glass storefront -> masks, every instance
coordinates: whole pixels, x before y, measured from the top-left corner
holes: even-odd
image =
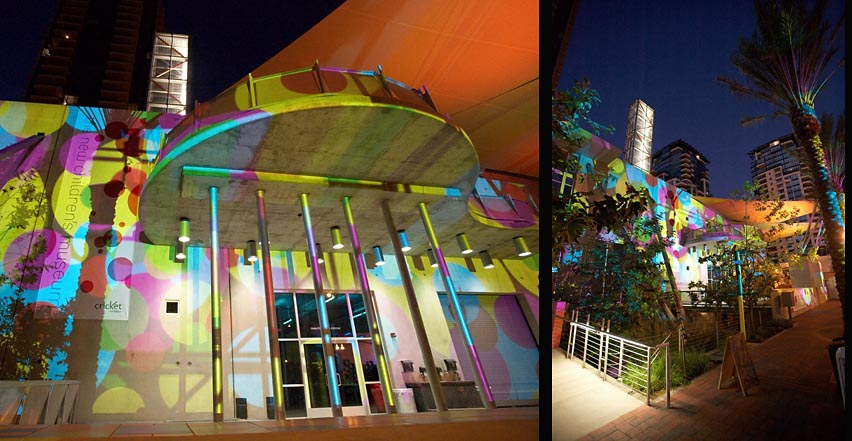
[[[276,293],[276,309],[285,401],[286,418],[315,417],[330,417],[332,400],[329,394],[327,368],[323,353],[320,324],[316,296],[312,293]],[[338,390],[345,416],[382,413],[386,412],[377,366],[377,358],[373,349],[365,307],[361,293],[327,293],[321,297],[328,313]]]

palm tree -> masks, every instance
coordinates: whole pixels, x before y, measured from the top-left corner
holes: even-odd
[[[816,97],[834,73],[846,60],[837,45],[838,33],[843,27],[843,17],[833,26],[825,18],[826,0],[817,0],[813,8],[808,8],[803,1],[789,0],[755,0],[754,5],[758,31],[750,38],[741,38],[737,52],[732,56],[732,62],[744,77],[744,82],[722,76],[717,78],[735,94],[759,99],[771,104],[775,109],[772,117],[785,116],[790,119],[796,140],[803,147],[805,161],[812,175],[817,203],[823,217],[827,235],[827,242],[843,312],[844,336],[846,319],[845,284],[845,223],[842,217],[836,190],[831,184],[820,137],[821,125],[814,108]],[[743,125],[763,118],[743,118]]]
[[[831,184],[838,193],[841,213],[842,217],[845,223],[845,193],[844,189],[845,177],[845,111],[836,118],[831,114],[824,113],[820,119],[822,127],[820,136],[825,155],[825,160],[831,182]]]

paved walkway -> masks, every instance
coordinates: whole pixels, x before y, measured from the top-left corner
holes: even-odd
[[[671,392],[671,409],[665,409],[665,394],[653,401],[651,407],[643,405],[614,417],[611,421],[585,434],[580,440],[761,440],[846,440],[844,422],[845,414],[826,348],[833,338],[842,334],[842,320],[839,301],[830,301],[794,319],[794,327],[779,334],[760,344],[748,344],[748,349],[755,366],[760,385],[750,387],[746,398],[735,388],[718,389],[720,366],[693,380],[687,387]]]
[[[185,440],[190,437],[206,441],[221,441],[228,440],[251,441],[259,440],[318,441],[328,440],[341,441],[446,441],[451,440],[482,441],[534,441],[539,439],[539,407],[526,408],[468,409],[440,412],[352,417],[287,420],[280,422],[266,420],[216,423],[210,422],[93,424],[39,425],[0,425],[0,439],[22,439],[89,440],[105,438],[153,437],[159,440]]]

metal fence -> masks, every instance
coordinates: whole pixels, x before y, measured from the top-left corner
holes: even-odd
[[[667,407],[670,406],[669,355],[669,342],[665,341],[658,345],[653,346],[623,338],[588,324],[577,322],[573,316],[568,326],[569,332],[566,356],[570,358],[576,357],[582,361],[583,367],[590,366],[596,369],[599,376],[606,382],[611,378],[646,396],[646,402],[649,406],[652,392],[651,381],[651,366],[658,355],[665,351],[666,365],[666,381]]]

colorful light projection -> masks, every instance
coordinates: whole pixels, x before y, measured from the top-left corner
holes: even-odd
[[[45,262],[56,265],[37,282],[24,288],[25,302],[42,306],[33,309],[46,319],[64,313],[65,334],[47,336],[42,343],[65,347],[49,362],[48,379],[81,379],[78,422],[167,419],[209,420],[212,410],[210,250],[189,246],[184,263],[174,263],[171,246],[150,246],[138,224],[138,195],[151,170],[165,134],[179,121],[179,117],[149,113],[22,103],[0,102],[0,164],[19,164],[16,172],[0,181],[2,189],[11,189],[20,184],[18,174],[29,171],[33,184],[44,189],[50,216],[45,220],[27,219],[26,228],[0,231],[1,271],[7,272],[37,233],[46,236]],[[250,416],[265,419],[266,396],[271,396],[262,289],[259,265],[242,265],[242,250],[222,250],[219,256],[223,324],[223,359],[234,362],[223,364],[225,413],[230,412],[234,395],[248,398]],[[396,264],[372,268],[367,275],[382,322],[383,338],[394,384],[402,384],[399,360],[420,358]],[[490,270],[470,271],[461,259],[448,259],[449,271],[462,292],[520,292],[537,311],[537,269],[531,262],[509,261]],[[437,359],[465,359],[454,345],[436,292],[444,290],[434,268],[417,269],[408,263]],[[270,252],[274,289],[312,291],[312,277],[304,253],[274,251]],[[332,252],[321,269],[322,284],[326,289],[351,292],[359,290],[349,255]],[[494,354],[503,366],[512,364],[512,353],[498,348]],[[179,314],[165,313],[165,299],[179,303]],[[0,299],[12,296],[11,287],[0,287]],[[20,143],[40,133],[45,133],[38,143]],[[535,365],[518,366],[537,375]],[[0,207],[5,220],[9,203]]]

